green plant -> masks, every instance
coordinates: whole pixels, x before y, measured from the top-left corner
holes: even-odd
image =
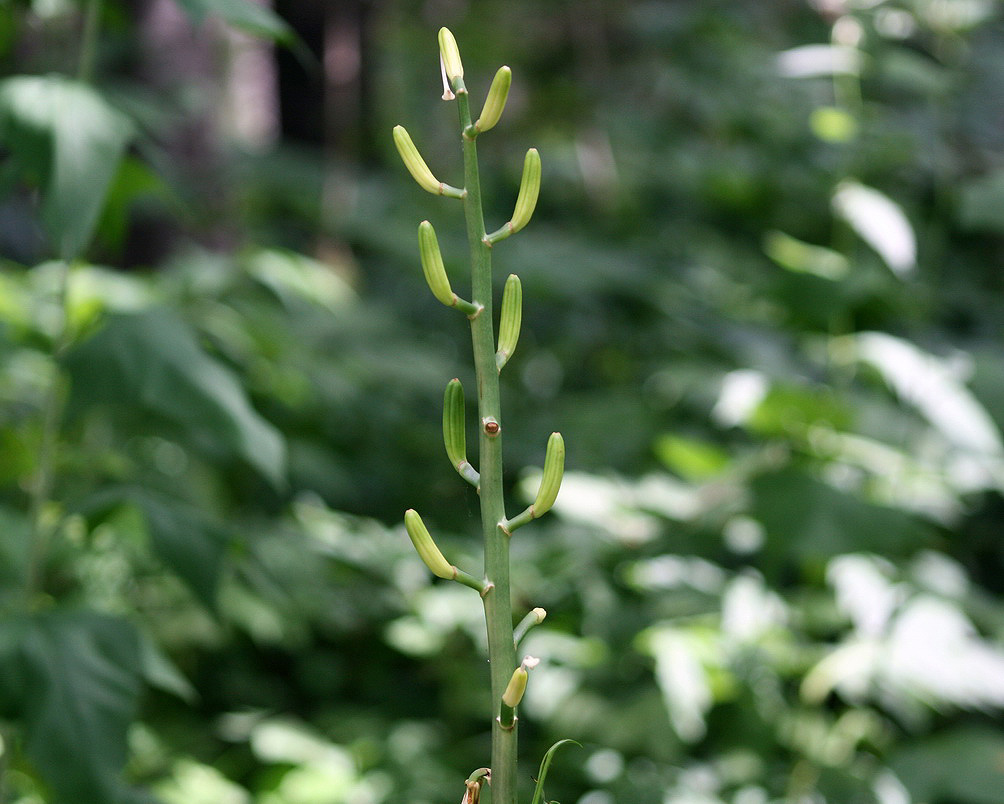
[[[549,511],[557,496],[564,469],[564,444],[560,433],[553,433],[548,440],[543,473],[535,501],[517,516],[508,517],[505,510],[502,449],[503,433],[498,376],[517,346],[521,321],[522,289],[516,274],[508,276],[502,296],[497,343],[493,320],[492,250],[495,244],[522,229],[529,222],[537,201],[541,174],[540,156],[534,148],[528,149],[513,215],[507,223],[490,234],[485,230],[476,144],[478,135],[494,127],[503,111],[512,77],[508,66],[501,67],[493,80],[479,118],[473,122],[459,49],[452,33],[445,27],[438,32],[445,100],[457,100],[465,171],[462,189],[438,181],[401,125],[394,128],[394,141],[407,168],[423,190],[463,201],[472,277],[472,300],[460,299],[450,285],[434,229],[427,220],[418,225],[418,239],[423,270],[430,289],[440,302],[465,314],[471,323],[477,390],[479,433],[479,469],[475,469],[467,457],[464,391],[458,378],[448,382],[444,398],[443,432],[447,455],[459,474],[479,492],[484,545],[484,574],[478,579],[446,561],[415,509],[405,512],[405,527],[420,557],[436,576],[461,583],[478,591],[484,603],[491,674],[492,728],[491,768],[478,769],[468,778],[465,801],[475,804],[484,781],[490,782],[495,804],[513,804],[517,799],[517,709],[525,690],[529,671],[539,661],[529,655],[517,664],[517,643],[529,628],[545,619],[544,609],[534,608],[514,630],[510,586],[510,541],[514,530]],[[543,767],[535,799],[540,797]]]

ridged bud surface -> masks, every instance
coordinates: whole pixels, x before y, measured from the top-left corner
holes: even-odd
[[[453,292],[446,272],[436,234],[433,227],[429,221],[423,221],[418,227],[418,236],[421,261],[425,278],[430,289],[435,297],[446,306],[454,306],[455,296]]]
[[[511,83],[511,69],[507,66],[502,66],[497,72],[493,80],[488,93],[480,116],[475,125],[475,129],[480,132],[488,131],[498,123],[505,106]]]
[[[440,195],[443,191],[441,183],[436,178],[418,151],[406,129],[400,125],[396,125],[393,130],[393,138],[398,151],[407,169],[419,185],[424,189],[433,194]]]
[[[561,433],[554,432],[549,438],[547,445],[543,473],[540,486],[533,507],[534,517],[538,517],[550,510],[556,499],[562,480],[564,468],[565,449]]]
[[[439,31],[438,38],[441,56],[447,75],[451,82],[458,78],[463,78],[464,72],[458,46],[455,37],[448,28],[442,27]]]
[[[537,149],[531,148],[526,154],[521,182],[513,215],[510,224],[512,232],[519,232],[530,220],[537,202],[541,179],[541,161]]]
[[[443,417],[443,431],[444,441],[449,459],[456,469],[466,462],[465,403],[462,385],[459,379],[453,379],[448,384],[444,394]]]
[[[407,532],[416,550],[423,561],[433,574],[443,579],[450,580],[456,577],[456,570],[445,558],[433,540],[429,532],[417,511],[409,509],[405,513],[404,520]]]

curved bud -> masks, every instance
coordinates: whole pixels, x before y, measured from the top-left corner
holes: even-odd
[[[541,163],[538,151],[534,148],[530,148],[526,154],[521,182],[513,215],[510,222],[510,228],[513,233],[520,231],[529,221],[535,208],[539,192],[541,177]]]
[[[424,189],[431,193],[439,195],[443,193],[443,186],[434,175],[418,151],[406,129],[400,125],[396,125],[393,130],[394,141],[398,151],[406,167],[418,184]]]
[[[541,516],[551,508],[556,499],[562,480],[564,468],[565,449],[562,436],[557,432],[553,432],[549,438],[547,445],[543,473],[540,486],[535,501],[532,506],[534,518]]]
[[[521,316],[522,298],[521,283],[517,275],[510,274],[505,284],[501,306],[498,343],[498,349],[496,355],[496,363],[499,370],[506,364],[516,348],[521,328]]]
[[[480,117],[474,125],[475,129],[479,132],[487,131],[494,127],[498,122],[504,109],[511,83],[511,69],[507,66],[502,66],[497,72],[493,80],[486,98]]]
[[[418,236],[421,261],[426,281],[434,296],[442,303],[447,306],[454,306],[456,298],[453,292],[446,272],[436,234],[430,222],[426,220],[421,223],[418,228]]]
[[[454,378],[447,385],[444,396],[443,411],[443,433],[447,454],[453,466],[457,468],[466,463],[465,403],[462,385],[459,379]]]
[[[520,702],[525,692],[528,678],[528,672],[523,666],[519,666],[514,672],[503,694],[502,699],[503,703],[511,708],[515,708]]]
[[[463,79],[464,72],[456,40],[449,28],[443,27],[439,30],[438,37],[441,58],[448,78],[455,84],[456,79]]]
[[[423,561],[435,576],[448,580],[456,578],[457,571],[445,558],[433,540],[429,532],[417,511],[409,509],[405,512],[404,519],[406,529],[416,550]]]

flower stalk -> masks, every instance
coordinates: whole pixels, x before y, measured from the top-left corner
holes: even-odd
[[[459,379],[449,381],[444,395],[443,434],[447,455],[459,475],[478,489],[484,550],[484,579],[476,579],[450,563],[436,545],[417,512],[411,509],[405,514],[405,526],[418,554],[435,576],[474,587],[482,597],[487,629],[493,724],[490,768],[478,769],[466,783],[465,804],[477,803],[483,781],[491,783],[493,804],[516,804],[517,730],[515,711],[527,686],[528,672],[538,661],[528,656],[517,667],[516,644],[530,628],[544,620],[545,611],[535,607],[514,630],[510,585],[510,543],[513,526],[543,515],[553,505],[560,485],[564,462],[564,444],[557,432],[549,439],[541,488],[532,506],[511,521],[506,517],[502,452],[504,430],[498,377],[516,348],[521,324],[522,286],[514,273],[506,281],[501,304],[498,339],[494,328],[492,258],[493,244],[519,231],[529,223],[538,197],[541,175],[540,154],[531,147],[524,161],[523,175],[512,218],[491,236],[485,233],[476,138],[496,125],[504,109],[512,74],[507,66],[497,71],[477,122],[473,122],[458,45],[452,33],[444,27],[439,33],[440,62],[444,78],[444,98],[457,101],[464,171],[463,189],[438,182],[402,125],[394,128],[394,141],[408,171],[421,187],[432,194],[460,198],[463,204],[471,271],[471,299],[468,303],[453,293],[433,227],[426,220],[419,226],[419,247],[424,276],[436,299],[466,314],[470,321],[477,392],[478,470],[467,459],[465,395]]]

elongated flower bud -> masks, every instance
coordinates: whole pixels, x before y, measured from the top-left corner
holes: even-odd
[[[466,462],[465,403],[463,390],[461,382],[455,378],[449,382],[445,390],[443,408],[443,433],[447,454],[454,467],[458,468]]]
[[[520,666],[514,672],[510,680],[502,697],[502,701],[509,707],[514,708],[520,703],[525,692],[528,678],[528,672],[524,667]]]
[[[418,234],[421,261],[426,281],[434,296],[446,306],[453,306],[456,298],[452,290],[445,268],[435,231],[430,222],[426,220],[419,225]]]
[[[522,700],[527,685],[528,675],[528,670],[536,667],[539,663],[540,659],[527,655],[529,656],[525,656],[521,664],[514,672],[502,697],[502,702],[507,706],[514,709]]]
[[[510,228],[513,233],[520,231],[529,221],[535,208],[539,192],[541,177],[541,163],[538,151],[534,148],[530,148],[526,154],[521,182],[513,215],[510,222]]]
[[[404,164],[418,184],[424,189],[431,193],[439,195],[443,193],[443,186],[434,175],[418,151],[406,129],[400,125],[396,125],[393,130],[393,135],[395,144]]]
[[[458,78],[463,79],[464,72],[456,40],[449,28],[443,27],[439,30],[438,37],[441,57],[448,77],[452,83]]]
[[[562,480],[564,468],[565,449],[561,433],[553,432],[549,438],[547,445],[543,473],[540,486],[533,506],[533,514],[534,518],[541,516],[551,508],[556,499]]]
[[[511,69],[507,66],[502,66],[497,72],[493,80],[488,93],[480,116],[475,125],[475,129],[480,132],[488,131],[497,124],[504,109],[511,83]]]
[[[445,558],[433,540],[429,532],[417,511],[409,509],[405,513],[404,520],[407,532],[416,550],[423,561],[433,574],[444,579],[451,580],[456,577],[457,571]]]
[[[503,367],[515,350],[520,335],[522,298],[521,283],[517,275],[510,274],[505,284],[501,306],[498,343],[498,349],[496,355],[496,363],[499,370]]]

